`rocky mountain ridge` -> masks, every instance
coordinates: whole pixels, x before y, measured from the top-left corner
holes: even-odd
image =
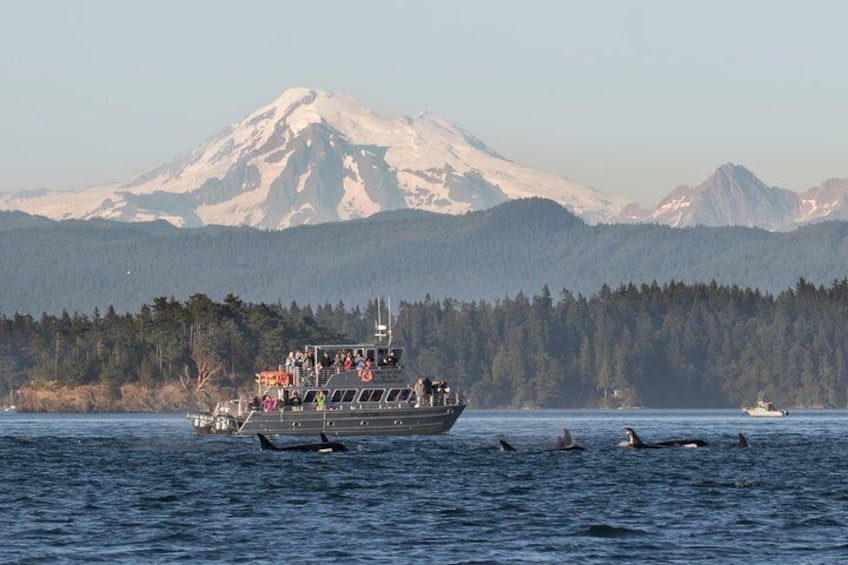
[[[766,185],[744,166],[728,163],[718,168],[703,182],[695,186],[678,186],[652,209],[646,211],[633,206],[615,220],[625,222],[656,223],[677,227],[706,226],[714,227],[729,226],[757,227],[771,231],[789,231],[803,225],[828,220],[848,220],[848,179],[831,179],[800,194],[790,190]]]

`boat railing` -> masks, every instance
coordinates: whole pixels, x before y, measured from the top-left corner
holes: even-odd
[[[328,402],[321,410],[315,402],[298,405],[279,404],[271,410],[250,410],[250,402],[246,400],[232,400],[227,403],[223,402],[218,405],[217,414],[228,414],[238,417],[255,413],[285,413],[323,410],[329,412],[339,411],[410,408],[453,406],[463,405],[465,401],[464,396],[458,392],[433,392],[435,393],[418,397],[414,394],[407,400],[368,402]]]
[[[380,374],[394,374],[402,367],[390,366],[381,366],[375,365],[361,368],[325,367],[319,366],[315,368],[299,367],[293,367],[280,371],[269,372],[276,381],[260,380],[259,384],[269,387],[278,386],[305,387],[326,387],[331,377],[350,371],[356,371],[361,377],[367,373],[373,378],[379,378]]]
[[[457,392],[445,391],[447,392],[435,392],[431,394],[423,394],[418,397],[413,394],[411,401],[416,407],[427,406],[454,406],[464,404],[465,400],[461,393]]]
[[[218,402],[218,403],[214,411],[215,414],[227,414],[237,416],[242,414],[248,410],[244,410],[249,403],[249,401],[241,400],[242,399],[229,399],[231,400]]]

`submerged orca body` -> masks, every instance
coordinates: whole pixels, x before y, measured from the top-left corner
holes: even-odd
[[[750,447],[746,437],[741,433],[739,433],[738,446],[739,449],[745,449]]]
[[[557,451],[584,451],[585,448],[573,442],[569,429],[565,428],[562,436],[558,437],[557,447],[550,449],[546,449],[535,451],[535,453]],[[506,452],[512,452],[516,451],[514,447],[504,439],[499,440],[501,451]]]
[[[699,439],[676,439],[653,443],[647,443],[643,442],[632,428],[626,426],[625,431],[628,437],[628,442],[627,446],[638,449],[646,449],[669,448],[677,447],[692,448],[709,446],[706,441]]]
[[[299,444],[283,446],[277,446],[271,443],[265,435],[257,433],[260,443],[260,450],[283,451],[312,452],[334,452],[347,451],[346,446],[339,442],[331,442],[324,433],[320,433],[321,443]]]

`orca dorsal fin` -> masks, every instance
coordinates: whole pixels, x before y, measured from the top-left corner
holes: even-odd
[[[322,432],[320,435],[321,441],[323,443],[329,443],[329,441],[325,433]]]
[[[741,433],[739,433],[738,436],[739,437],[738,441],[738,445],[739,449],[744,449],[750,447],[746,437]]]
[[[572,447],[574,444],[570,431],[564,427],[562,436],[559,439],[559,447]]]
[[[515,450],[513,446],[506,441],[504,440],[499,440],[502,452],[514,452]]]
[[[641,447],[644,445],[642,441],[633,429],[629,427],[625,427],[625,431],[628,436],[629,445],[633,447]]]
[[[276,450],[277,448],[270,441],[266,436],[261,433],[256,433],[260,441],[260,450]]]

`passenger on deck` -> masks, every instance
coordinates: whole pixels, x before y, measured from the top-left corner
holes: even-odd
[[[316,410],[324,410],[326,403],[326,397],[325,393],[323,389],[319,389],[316,396],[315,400],[316,404]]]
[[[249,409],[252,411],[259,411],[262,409],[262,405],[261,401],[258,396],[254,396],[252,400],[249,405]]]
[[[361,350],[357,350],[354,359],[354,364],[357,370],[365,368],[365,359],[363,358]]]
[[[344,360],[343,365],[344,370],[347,371],[352,369],[354,363],[350,352],[346,352]]]
[[[304,358],[303,353],[299,350],[294,352],[294,367],[293,372],[294,380],[295,384],[299,384],[301,381]]]
[[[297,407],[301,406],[301,400],[299,395],[297,391],[294,391],[291,397],[290,402],[293,407]]]
[[[262,411],[269,412],[273,411],[276,405],[276,401],[269,395],[265,394],[262,401]]]
[[[414,388],[416,395],[416,406],[433,406],[433,387],[432,382],[429,377],[419,378],[419,379]]]
[[[416,399],[416,403],[415,406],[418,407],[422,405],[424,397],[424,378],[419,378],[414,386],[414,391]]]
[[[432,382],[433,392],[433,404],[439,406],[444,405],[445,401],[445,395],[447,391],[447,382],[443,379],[438,379]]]

